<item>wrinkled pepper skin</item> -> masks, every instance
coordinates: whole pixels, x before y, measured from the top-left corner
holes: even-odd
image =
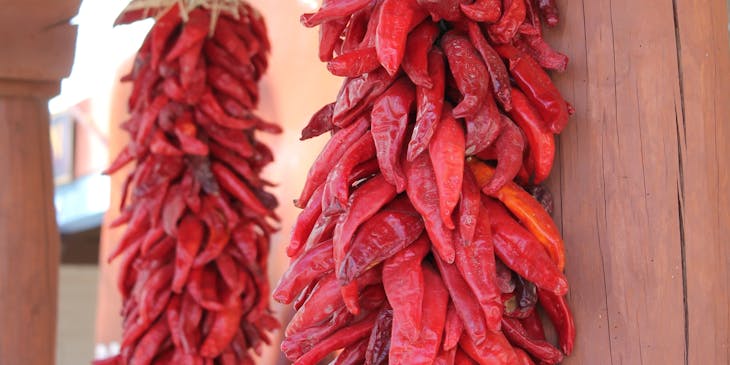
[[[565,262],[565,258],[564,245],[556,226],[552,219],[540,204],[531,195],[515,184],[510,182],[494,194],[494,197],[500,200],[521,222],[538,240],[546,249],[561,272],[564,270]],[[487,183],[492,177],[494,173],[492,168],[480,162],[471,159],[469,165],[477,180],[480,185]]]
[[[285,355],[296,364],[312,364],[341,349],[330,364],[553,364],[566,355],[548,343],[537,313],[546,311],[558,329],[562,350],[572,350],[572,320],[563,296],[568,292],[563,241],[550,215],[550,195],[539,184],[549,176],[555,155],[555,135],[564,128],[572,108],[563,100],[545,70],[564,71],[569,59],[551,48],[543,37],[543,21],[553,25],[558,18],[554,1],[522,0],[324,0],[319,11],[301,17],[306,26],[321,24],[319,55],[332,74],[345,78],[335,101],[316,112],[301,133],[304,139],[331,131],[330,140],[310,172],[297,205],[304,208],[295,226],[289,248],[293,264],[273,294],[278,301],[294,303],[295,314],[282,345]],[[258,98],[258,93],[240,94],[228,87],[228,96],[220,108],[237,110],[235,104]],[[236,119],[216,123],[209,114],[207,124],[223,131],[226,125],[261,122],[239,112]],[[223,133],[216,134],[226,148],[255,152],[254,144],[237,145]],[[216,262],[226,283],[236,274],[224,256]],[[137,235],[149,236],[149,241],[157,240],[155,233],[146,233],[146,217],[126,217],[137,222]],[[171,157],[182,152],[175,145],[158,144],[157,149]],[[176,83],[167,87],[169,98],[181,99]],[[223,294],[217,299],[224,308],[230,296]],[[170,210],[170,221],[179,218],[177,210]],[[147,72],[142,63],[136,72]]]
[[[532,104],[538,111],[549,129],[554,133],[559,133],[566,127],[569,115],[567,104],[547,74],[536,61],[512,46],[508,45],[495,46],[495,50],[504,58],[508,60],[510,73],[515,80],[521,91],[524,92]]]

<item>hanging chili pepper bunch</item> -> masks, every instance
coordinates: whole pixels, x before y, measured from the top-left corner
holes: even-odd
[[[267,67],[268,42],[265,24],[260,14],[243,1],[228,2],[229,10],[199,6],[182,8],[182,1],[166,7],[137,9],[134,2],[119,18],[118,23],[127,23],[154,15],[158,18],[136,57],[133,72],[125,79],[134,83],[129,101],[130,119],[122,125],[132,139],[108,170],[110,175],[132,161],[136,166],[126,180],[122,194],[122,213],[112,226],[127,225],[126,231],[111,259],[124,256],[118,285],[123,297],[123,336],[120,355],[104,362],[118,364],[253,364],[249,348],[260,354],[262,343],[269,343],[267,332],[280,326],[269,311],[267,265],[270,237],[278,220],[273,211],[278,201],[265,189],[271,184],[259,176],[262,168],[273,160],[271,150],[256,139],[255,131],[279,133],[280,128],[259,118],[251,112],[258,100],[257,82]]]
[[[558,13],[553,1],[515,0],[324,0],[318,12],[301,16],[305,27],[320,26],[320,57],[334,75],[346,77],[336,101],[319,110],[302,132],[302,140],[330,132],[331,138],[309,172],[303,192],[295,204],[303,209],[294,227],[288,253],[293,262],[273,293],[276,300],[293,304],[297,311],[287,328],[282,350],[297,364],[314,364],[340,348],[334,364],[556,364],[572,351],[575,329],[565,298],[569,286],[563,273],[565,257],[562,239],[548,211],[549,193],[537,185],[549,175],[554,159],[554,135],[566,126],[570,110],[544,69],[565,70],[568,58],[552,50],[542,39],[542,21],[555,25]],[[547,341],[536,307],[542,308],[558,332],[560,350]],[[515,181],[535,193],[536,199]]]

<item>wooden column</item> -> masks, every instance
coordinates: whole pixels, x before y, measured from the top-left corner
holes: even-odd
[[[72,62],[76,29],[67,22],[77,11],[79,1],[37,1],[15,2],[2,0],[0,6],[3,10],[0,16],[0,122],[0,222],[0,365],[45,365],[54,364],[59,253],[59,241],[53,205],[53,183],[49,131],[48,99],[59,92],[59,79],[68,74]]]
[[[556,220],[562,227],[568,252],[567,275],[572,285],[569,299],[575,313],[578,335],[574,354],[563,364],[729,364],[730,328],[730,250],[730,173],[730,100],[730,58],[725,0],[653,0],[636,2],[630,0],[561,2],[561,27],[548,32],[549,42],[572,58],[567,73],[556,76],[558,86],[577,111],[562,137],[551,187],[556,196]]]

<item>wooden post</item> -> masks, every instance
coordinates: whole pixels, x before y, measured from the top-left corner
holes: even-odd
[[[563,364],[730,364],[730,296],[729,248],[730,236],[730,124],[730,56],[728,49],[726,0],[581,1],[560,2],[562,22],[558,29],[547,32],[551,44],[571,57],[568,73],[556,75],[558,86],[577,111],[562,138],[551,187],[556,196],[556,220],[562,225],[568,254],[567,274],[571,283],[570,302],[575,313],[578,335],[574,354]]]
[[[16,2],[0,0],[0,45],[0,127],[0,227],[0,365],[46,365],[54,363],[59,255],[59,241],[54,212],[49,130],[48,99],[58,92],[60,79],[69,73],[77,30],[67,22],[78,10],[78,0]]]

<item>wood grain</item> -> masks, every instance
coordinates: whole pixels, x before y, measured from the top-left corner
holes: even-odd
[[[568,250],[567,274],[572,285],[570,299],[578,328],[576,351],[564,364],[728,364],[728,223],[728,188],[727,157],[729,135],[728,86],[729,61],[725,0],[677,1],[677,10],[671,1],[632,2],[631,0],[561,2],[562,25],[548,33],[548,41],[572,60],[567,73],[554,76],[558,86],[577,111],[560,140],[557,164],[550,184],[557,200],[556,219],[562,227]]]
[[[675,4],[682,107],[676,122],[679,133],[680,161],[679,200],[681,205],[685,265],[687,358],[688,364],[730,364],[730,269],[730,191],[730,157],[730,86],[730,53],[727,28],[728,21],[725,1],[701,0],[697,1],[677,0]]]
[[[54,363],[59,255],[59,241],[53,205],[53,182],[50,159],[49,120],[45,99],[0,97],[0,170],[2,174],[0,181],[0,294],[0,328],[4,332],[0,338],[0,365],[46,365]]]

